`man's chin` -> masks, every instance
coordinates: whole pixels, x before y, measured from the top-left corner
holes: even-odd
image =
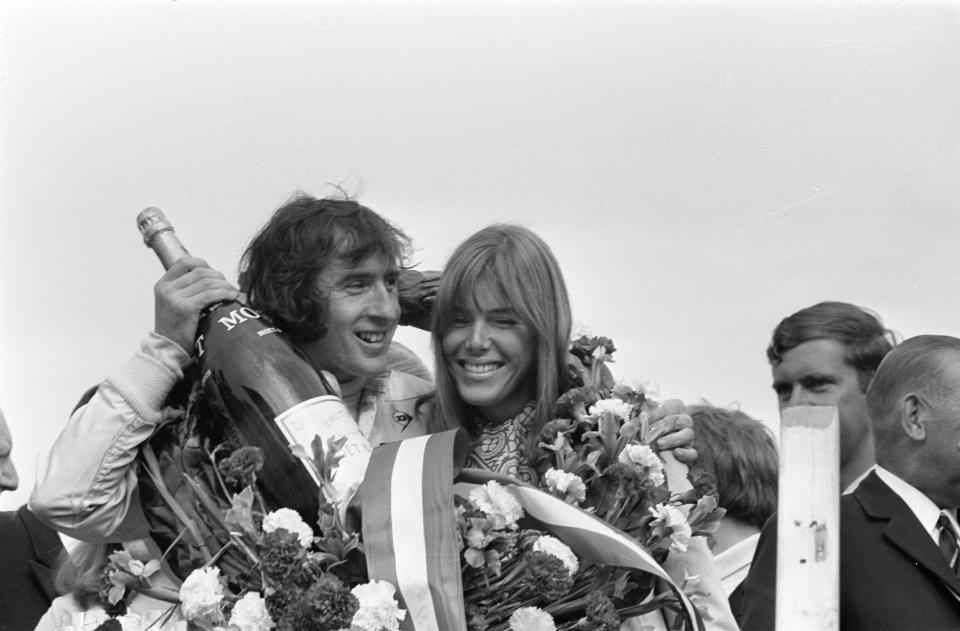
[[[362,372],[359,376],[363,378],[374,378],[379,376],[388,370],[388,363],[385,356],[382,358],[376,358],[378,359],[363,362],[358,368]]]

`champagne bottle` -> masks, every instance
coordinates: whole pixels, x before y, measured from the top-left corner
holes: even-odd
[[[238,301],[212,304],[202,312],[198,326],[195,347],[204,394],[211,408],[220,410],[242,444],[261,447],[264,451],[265,464],[258,477],[265,499],[275,507],[294,508],[310,525],[317,523],[321,481],[311,463],[294,455],[292,448],[298,444],[309,457],[313,455],[311,443],[316,435],[326,443],[331,436],[347,438],[339,452],[341,458],[332,479],[333,500],[338,502],[341,515],[363,477],[371,450],[352,416],[322,374],[317,372],[280,330],[267,321],[260,312]],[[151,207],[138,214],[137,224],[147,246],[154,250],[166,269],[188,253],[161,211]]]

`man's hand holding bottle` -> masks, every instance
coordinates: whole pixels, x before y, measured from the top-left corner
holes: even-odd
[[[155,332],[173,341],[192,354],[199,321],[202,310],[212,304],[240,299],[240,292],[219,272],[213,269],[201,258],[186,255],[178,259],[166,272],[155,285]]]

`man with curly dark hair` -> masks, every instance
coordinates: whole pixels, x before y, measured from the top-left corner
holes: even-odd
[[[391,364],[410,365],[410,352],[391,341],[401,317],[400,284],[410,247],[407,235],[370,209],[349,199],[324,199],[298,194],[277,210],[249,244],[241,260],[240,291],[203,260],[188,255],[175,262],[155,285],[155,327],[127,365],[88,393],[53,446],[46,471],[42,471],[29,504],[36,514],[65,534],[89,541],[121,542],[144,537],[150,531],[139,504],[149,485],[138,479],[135,464],[140,446],[157,433],[190,388],[193,343],[202,309],[216,302],[239,299],[243,290],[247,302],[284,330],[298,345],[314,369],[333,375],[345,404],[372,445],[422,434],[427,430],[415,407],[417,400],[432,389],[431,382],[391,368]]]

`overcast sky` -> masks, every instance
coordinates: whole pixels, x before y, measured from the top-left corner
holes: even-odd
[[[136,231],[134,218],[146,205],[163,208],[187,247],[235,280],[238,256],[256,229],[296,190],[327,196],[339,184],[412,235],[422,268],[439,269],[456,244],[491,222],[520,222],[541,234],[553,248],[566,275],[576,318],[617,343],[615,375],[652,381],[663,396],[739,407],[776,427],[778,419],[764,352],[771,330],[784,315],[824,299],[845,300],[876,310],[900,334],[960,333],[960,10],[957,3],[848,2],[812,3],[648,2],[229,2],[225,1],[4,2],[0,16],[0,405],[12,427],[22,490],[0,496],[0,509],[25,502],[42,458],[81,393],[124,364],[153,323],[152,287],[163,271]],[[405,330],[398,336],[431,363],[425,335]]]

